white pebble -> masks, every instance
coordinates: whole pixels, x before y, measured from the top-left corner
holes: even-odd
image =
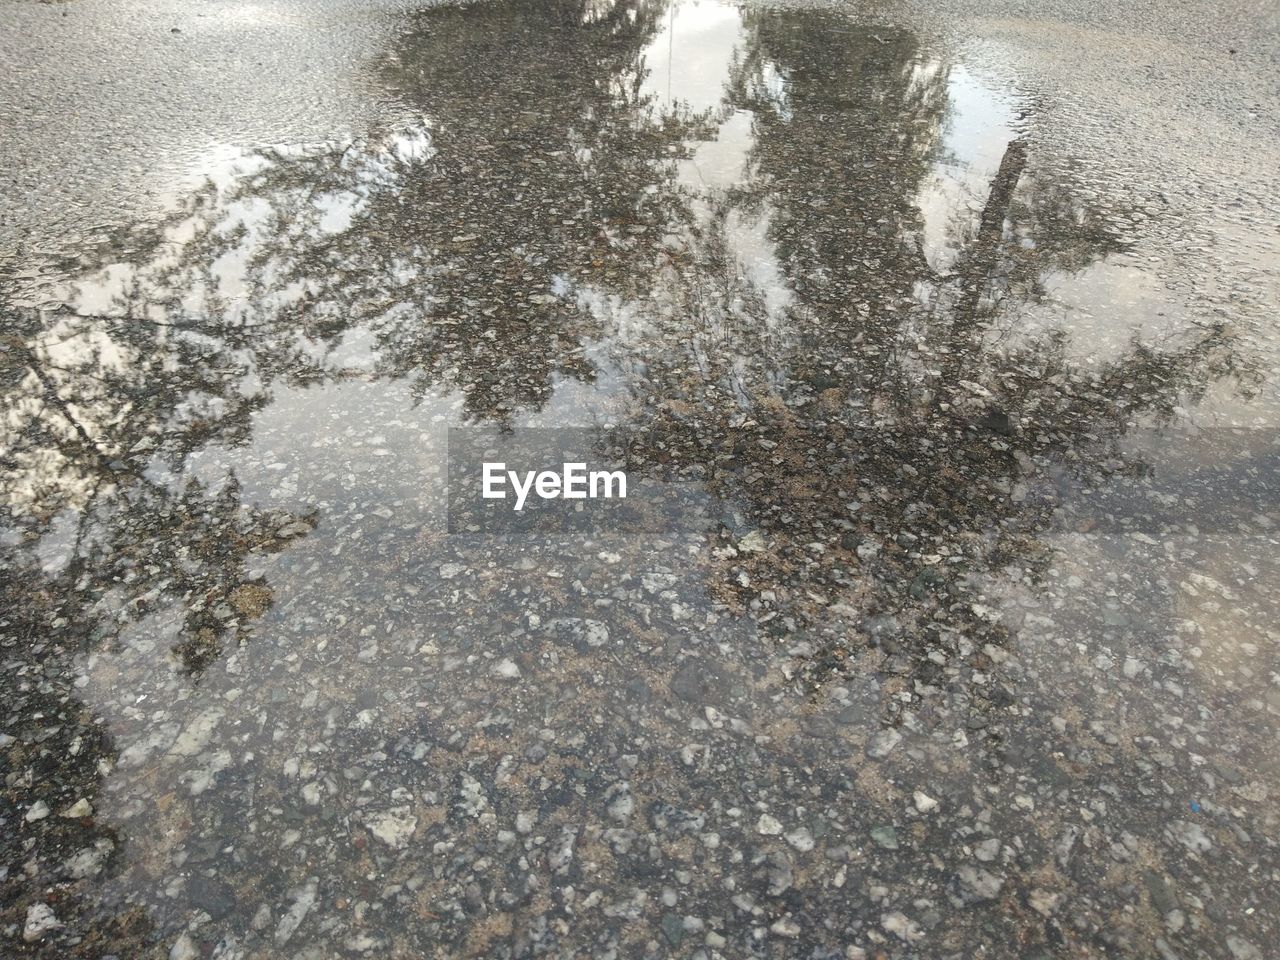
[[[781,834],[783,829],[782,824],[774,817],[766,813],[761,815],[757,824],[757,830],[759,834],[770,836]]]
[[[916,791],[913,795],[914,806],[919,813],[927,814],[938,808],[938,801],[920,791]]]

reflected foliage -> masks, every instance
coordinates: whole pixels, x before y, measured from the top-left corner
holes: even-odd
[[[699,477],[726,507],[706,560],[713,599],[787,641],[812,640],[801,669],[820,682],[873,644],[885,668],[930,684],[939,672],[917,644],[1004,641],[978,602],[983,581],[1008,569],[1034,576],[1055,506],[1054,471],[1099,472],[1119,437],[1141,420],[1158,420],[1240,367],[1229,338],[1211,326],[1158,349],[1136,343],[1107,363],[1083,364],[1065,332],[1021,329],[1050,275],[1083,271],[1124,248],[1105,220],[1014,135],[974,204],[948,218],[945,262],[927,255],[923,204],[954,114],[949,68],[925,58],[911,35],[811,14],[745,10],[718,106],[700,113],[655,94],[650,60],[670,25],[666,3],[557,0],[548,4],[495,3],[417,12],[387,57],[380,78],[417,117],[353,141],[256,151],[216,175],[165,221],[116,238],[92,269],[55,264],[57,303],[37,304],[32,277],[12,277],[2,292],[3,478],[0,483],[6,651],[20,654],[26,675],[71,676],[74,656],[126,641],[131,624],[170,616],[177,664],[197,677],[232,642],[243,641],[274,599],[254,560],[310,533],[324,514],[267,510],[245,502],[235,474],[196,476],[193,454],[244,447],[279,390],[351,379],[410,383],[414,396],[454,395],[468,421],[510,427],[541,411],[567,382],[620,414],[635,471]],[[94,791],[97,775],[34,727],[9,746],[11,763]],[[85,713],[73,692],[7,671],[11,710]],[[701,148],[730,140],[731,122],[748,130],[735,183],[712,188],[697,173]],[[19,878],[28,849],[6,846],[7,878]],[[974,713],[1000,708],[996,688],[972,696]],[[80,749],[95,760],[113,754],[105,737]]]
[[[564,378],[590,385],[601,371],[588,352],[602,344],[631,398],[628,425],[655,439],[654,469],[675,463],[707,467],[717,493],[789,542],[830,545],[813,575],[838,592],[859,579],[858,543],[885,543],[870,566],[958,549],[964,537],[997,544],[978,564],[1021,550],[1053,506],[1008,496],[1032,465],[1120,433],[1143,412],[1160,413],[1233,368],[1225,342],[1211,333],[1163,353],[1139,346],[1105,367],[1074,367],[1061,333],[1011,339],[1006,334],[1051,272],[1077,271],[1121,249],[1101,216],[1036,167],[1022,139],[1012,139],[978,211],[948,224],[953,259],[939,270],[924,253],[922,197],[950,120],[949,69],[923,57],[909,33],[864,31],[833,17],[747,10],[718,108],[697,114],[653,94],[648,59],[668,9],[662,4],[561,2],[543,8],[495,3],[419,13],[382,69],[423,120],[362,141],[259,151],[207,185],[166,223],[117,240],[119,262],[68,293],[63,308],[11,311],[6,353],[6,510],[26,540],[63,536],[70,558],[57,574],[91,619],[113,606],[136,612],[175,596],[186,605],[180,655],[196,671],[214,654],[240,608],[262,610],[267,598],[246,578],[250,554],[278,547],[318,518],[266,515],[240,503],[234,475],[215,485],[182,476],[192,451],[244,443],[275,389],[353,377],[407,379],[418,393],[457,391],[471,420],[506,425],[541,409]],[[683,172],[734,115],[750,118],[741,178],[727,189],[695,188]],[[777,274],[767,283],[742,265],[742,236],[756,224]],[[911,569],[872,579],[888,595],[865,603],[902,609]],[[768,554],[756,576],[786,581],[792,565]]]

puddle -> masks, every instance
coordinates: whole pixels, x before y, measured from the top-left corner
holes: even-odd
[[[1114,208],[1037,149],[1035,100],[897,29],[824,13],[714,4],[499,3],[418,11],[373,68],[397,118],[363,137],[208,155],[206,185],[181,198],[169,217],[19,270],[5,285],[2,671],[6,681],[5,935],[18,941],[40,890],[58,890],[50,947],[65,956],[799,956],[962,955],[1017,942],[1022,956],[1219,955],[1228,936],[1249,947],[1274,923],[1275,829],[1275,503],[1223,496],[1156,455],[1206,395],[1266,420],[1246,316],[1227,300],[1208,313],[1149,256],[1152,217]],[[694,485],[696,508],[678,529],[584,537],[449,535],[445,518],[446,429],[462,426],[623,430],[639,479],[677,475]],[[1226,462],[1265,441],[1256,429],[1213,433],[1205,460]],[[1213,529],[1166,526],[1214,507]]]

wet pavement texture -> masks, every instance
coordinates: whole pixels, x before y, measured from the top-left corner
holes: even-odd
[[[1221,28],[1206,37],[1190,4],[1117,22],[1123,11],[748,5],[554,0],[430,6],[8,3],[2,105],[19,134],[0,147],[0,366],[4,406],[0,495],[0,954],[48,958],[615,957],[1266,959],[1280,936],[1280,454],[1276,390],[1280,148],[1273,15],[1213,8]],[[626,442],[634,482],[679,485],[681,511],[646,529],[548,535],[447,526],[448,428],[580,428]]]

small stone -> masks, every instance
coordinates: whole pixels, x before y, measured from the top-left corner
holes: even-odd
[[[82,849],[68,858],[62,865],[64,872],[74,879],[86,879],[94,877],[101,873],[107,859],[114,849],[114,843],[108,838],[98,838],[92,845]]]
[[[170,754],[189,757],[195,756],[205,749],[224,716],[224,710],[219,707],[213,707],[194,717],[170,747]]]
[[[873,736],[868,743],[866,750],[867,756],[873,759],[879,759],[888,755],[898,744],[902,738],[901,734],[895,729],[889,728],[880,731]]]
[[[85,798],[81,798],[65,810],[61,815],[65,818],[77,819],[91,816],[93,812],[93,807],[89,800]]]
[[[30,823],[38,821],[48,817],[50,813],[50,809],[46,803],[42,800],[37,800],[28,810],[24,818],[26,822]]]
[[[873,827],[870,832],[872,838],[875,843],[883,849],[890,850],[895,850],[899,848],[899,843],[895,828],[890,825]]]
[[[1227,937],[1226,944],[1234,960],[1263,960],[1263,954],[1260,949],[1250,942],[1238,936],[1232,935]]]
[[[453,579],[466,570],[465,565],[458,563],[447,563],[440,566],[439,570],[440,576],[444,579]]]
[[[536,823],[536,817],[533,813],[526,811],[521,811],[517,813],[515,820],[515,825],[517,833],[524,835],[530,833]]]
[[[168,954],[169,960],[198,960],[200,953],[189,934],[184,932],[177,939],[172,946]]]
[[[318,880],[312,877],[306,885],[294,891],[292,903],[278,923],[274,935],[274,940],[277,948],[284,946],[294,934],[316,902],[318,895]]]
[[[607,808],[610,816],[615,820],[621,822],[627,820],[634,811],[635,804],[633,796],[627,788],[623,787],[618,790],[609,803]]]
[[[757,825],[757,829],[758,833],[768,836],[773,836],[781,834],[783,830],[782,824],[774,817],[766,813],[760,816]]]
[[[660,923],[663,934],[673,947],[678,946],[685,934],[683,922],[681,918],[675,914],[669,912],[662,915]]]
[[[768,890],[770,896],[779,896],[794,885],[794,872],[789,858],[784,854],[776,854],[770,856],[768,875],[769,885]]]
[[[367,822],[369,828],[373,835],[388,845],[396,848],[405,846],[415,830],[418,822],[416,817],[412,815],[410,808],[406,806],[394,808],[385,812],[372,815]]]
[[[587,653],[608,643],[610,639],[609,627],[605,622],[593,619],[575,618],[560,618],[547,622],[547,630],[560,641],[570,643],[581,653]]]
[[[492,667],[492,673],[504,679],[517,679],[522,675],[519,667],[514,661],[509,658],[504,658]]]
[[[923,814],[927,814],[932,812],[938,808],[938,801],[919,791],[913,793],[913,799],[914,805],[917,811]]]
[[[63,926],[49,906],[43,903],[36,903],[28,908],[23,929],[23,938],[25,942],[31,943],[43,938],[49,932]]]
[[[1173,888],[1163,875],[1152,870],[1147,872],[1144,877],[1152,905],[1159,914],[1163,916],[1178,908],[1179,904],[1176,894]]]
[[[1003,885],[1003,879],[983,869],[970,866],[964,866],[959,869],[958,876],[961,885],[968,893],[968,899],[973,902],[991,900],[997,897]]]
[[[884,915],[881,919],[881,926],[888,932],[893,934],[908,943],[917,941],[924,938],[925,934],[919,927],[917,923],[900,912],[892,912]]]
[[[488,798],[483,786],[478,780],[463,771],[459,777],[458,800],[454,807],[471,818],[478,817],[488,806]]]
[[[797,937],[800,933],[800,927],[794,920],[789,917],[783,917],[774,922],[769,929],[776,935],[789,938]]]
[[[974,852],[976,859],[983,862],[990,862],[996,859],[1000,852],[1001,844],[999,838],[988,838],[975,845]]]
[[[807,852],[812,850],[816,844],[810,831],[804,827],[800,827],[787,833],[784,837],[792,847],[801,852]]]
[[[1212,842],[1199,825],[1186,821],[1178,820],[1173,822],[1165,829],[1170,836],[1182,844],[1193,853],[1204,853],[1212,847]]]
[[[266,904],[261,904],[255,913],[251,921],[251,928],[256,931],[260,931],[264,930],[270,925],[272,917],[270,907]]]

